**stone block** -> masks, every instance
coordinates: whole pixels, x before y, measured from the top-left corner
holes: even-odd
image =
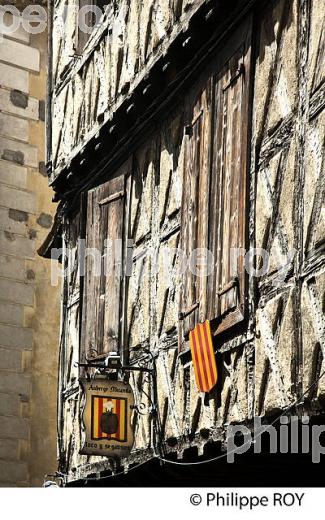
[[[2,254],[2,244],[1,238],[2,232],[0,232],[0,276],[4,278],[17,279],[15,280],[25,281],[26,277],[25,260],[11,256],[7,256]],[[17,236],[17,238],[22,239],[29,242],[28,239],[21,237]],[[3,233],[8,233],[7,231]]]
[[[3,149],[2,152],[2,159],[6,160],[7,161],[11,161],[17,164],[23,165],[24,163],[24,154],[20,151],[16,151],[8,149]]]
[[[17,90],[12,90],[10,93],[10,100],[13,105],[20,108],[26,109],[28,105],[28,96],[27,94]]]
[[[14,349],[31,349],[33,342],[33,333],[32,329],[8,325],[4,324],[0,324],[0,347],[10,347]]]
[[[0,393],[0,415],[3,416],[15,416],[19,414],[19,398],[18,394],[16,395],[5,393]]]
[[[21,18],[9,12],[5,12],[3,18],[4,25],[9,27],[8,28],[9,33],[5,32],[5,37],[11,39],[17,40],[27,44],[29,44],[30,40],[30,35],[24,28],[21,23]],[[11,2],[7,2],[8,4]]]
[[[51,215],[50,214],[42,213],[41,213],[37,219],[37,223],[42,227],[46,229],[50,229],[52,227],[53,219]]]
[[[26,93],[30,92],[29,91],[29,72],[25,70],[19,69],[11,66],[4,63],[0,63],[0,86],[5,87],[11,89],[16,89]]]
[[[28,220],[28,215],[26,212],[18,210],[10,209],[9,212],[9,218],[18,222],[27,222]]]
[[[38,149],[35,147],[28,144],[23,143],[15,141],[11,139],[0,137],[0,157],[10,160],[19,164],[24,164],[33,167],[38,168]],[[9,150],[12,155],[12,159],[7,158],[8,152]]]
[[[29,431],[28,422],[25,418],[15,417],[2,417],[0,424],[0,438],[24,439],[28,438]],[[1,475],[1,468],[0,473]]]
[[[0,160],[0,182],[19,188],[26,189],[27,185],[27,168],[13,163],[9,161]],[[1,124],[1,113],[0,115],[0,126]]]
[[[4,439],[0,439],[0,459],[11,460],[17,460],[18,458],[18,440]]]
[[[0,188],[0,205],[8,208],[17,210],[22,211],[28,213],[36,213],[36,194],[29,192],[20,190],[13,187],[6,186],[2,185]]]
[[[28,142],[29,136],[29,124],[27,120],[8,114],[0,113],[0,135],[4,136],[17,139],[23,141]]]
[[[27,226],[26,224],[28,220],[28,214],[25,212],[19,212],[19,210],[9,210],[8,208],[4,208],[0,207],[0,229],[26,236],[27,234]],[[26,220],[17,219],[12,217],[11,212],[17,212],[26,215]],[[0,187],[0,193],[2,188]]]
[[[19,305],[15,305],[0,301],[0,323],[10,324],[15,325],[23,325],[23,307]]]
[[[6,38],[4,38],[1,44],[0,49],[0,60],[7,63],[15,65],[24,69],[39,72],[40,64],[40,54],[39,50],[28,46],[22,43],[13,41]]]
[[[2,278],[0,278],[0,293],[2,301],[6,301],[23,305],[30,306],[34,306],[34,289],[32,285],[20,282],[18,282]]]
[[[47,178],[48,176],[46,165],[44,161],[40,161],[39,164],[39,171],[41,174],[43,176]]]
[[[38,120],[39,114],[39,104],[38,100],[28,97],[28,103],[25,109],[24,107],[18,106],[12,102],[13,98],[12,94],[10,91],[0,88],[0,110],[12,114],[28,119],[34,120]]]
[[[1,478],[0,476],[2,482],[22,482],[27,480],[28,476],[27,463],[23,462],[9,461],[0,461],[0,472]]]
[[[39,103],[39,120],[44,122],[46,117],[46,107],[45,100],[40,100]]]
[[[23,374],[17,374],[3,371],[0,378],[0,393],[6,394],[19,396],[19,394],[28,395],[30,394],[30,381],[29,377]],[[1,419],[0,424],[1,428],[2,421]],[[15,437],[18,438],[24,438],[22,437]]]
[[[3,255],[14,255],[23,258],[33,259],[35,256],[35,242],[28,238],[5,231],[0,231],[0,253]],[[0,276],[21,280],[25,280],[25,270],[18,265],[18,260],[16,259],[14,262],[9,260],[6,262],[0,260]],[[8,275],[1,273],[3,272],[8,272]],[[15,261],[17,265],[13,265]]]
[[[0,348],[0,369],[10,370],[15,371],[21,371],[22,361],[22,356],[21,352],[17,350],[13,350],[5,349]]]

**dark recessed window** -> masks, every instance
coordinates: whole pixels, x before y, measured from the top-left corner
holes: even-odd
[[[99,11],[96,15],[93,8],[95,6],[99,8],[103,14],[110,2],[110,0],[79,0],[79,14],[77,20],[78,20],[77,41],[77,52],[81,54],[90,36],[95,25],[100,21]],[[82,27],[79,26],[81,21],[85,26],[86,30]]]

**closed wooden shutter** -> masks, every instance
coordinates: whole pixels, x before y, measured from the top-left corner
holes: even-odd
[[[181,228],[181,249],[187,260],[187,267],[182,276],[182,286],[180,302],[180,325],[183,336],[187,336],[189,331],[193,329],[198,320],[204,320],[206,312],[206,277],[195,274],[196,267],[195,262],[189,263],[195,258],[191,255],[196,251],[199,257],[199,250],[207,247],[207,237],[209,193],[209,186],[211,126],[211,113],[209,109],[211,104],[211,90],[212,82],[208,81],[203,88],[199,85],[199,91],[191,102],[189,123],[186,128],[186,135],[182,203]]]
[[[216,214],[210,219],[209,240],[209,248],[215,257],[215,269],[208,282],[209,320],[217,319],[216,332],[222,332],[244,319],[246,307],[246,276],[244,262],[244,253],[247,243],[246,237],[248,216],[247,211],[248,147],[249,93],[251,33],[251,24],[248,20],[240,29],[241,40],[236,36],[230,41],[225,53],[224,65],[215,77],[215,102],[213,126],[213,155],[211,175],[210,208]]]
[[[122,330],[121,318],[123,313],[122,305],[123,299],[122,293],[124,270],[124,219],[125,197],[125,172],[92,190],[88,194],[86,236],[86,253],[83,310],[83,331],[82,335],[83,351],[88,359],[103,356],[110,352],[119,352]]]
[[[184,164],[182,210],[181,247],[188,258],[195,249],[205,248],[212,253],[214,260],[213,272],[208,276],[195,276],[188,267],[183,274],[180,301],[180,345],[197,323],[209,318],[214,333],[220,333],[244,319],[246,302],[246,279],[243,250],[246,246],[247,220],[247,176],[248,162],[247,158],[251,30],[251,21],[249,20],[241,25],[202,77],[199,95],[194,92],[194,101],[190,97],[188,103],[194,117],[186,129],[185,157]]]

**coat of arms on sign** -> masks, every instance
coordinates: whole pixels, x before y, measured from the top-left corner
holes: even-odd
[[[121,442],[127,442],[127,399],[123,398],[114,398],[110,396],[105,397],[93,395],[92,398],[92,440],[111,439]]]
[[[131,417],[134,407],[134,398],[131,386],[127,383],[119,381],[112,381],[105,378],[97,378],[89,381],[85,379],[81,381],[85,393],[86,401],[83,417],[86,437],[82,448],[80,454],[97,455],[120,458],[129,456],[134,441],[134,437],[131,425]]]

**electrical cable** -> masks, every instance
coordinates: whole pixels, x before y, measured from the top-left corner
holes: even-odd
[[[208,459],[203,461],[187,462],[180,462],[162,458],[158,457],[161,461],[171,464],[176,465],[180,465],[184,466],[205,464],[216,461],[228,456],[233,453],[236,453],[236,449],[222,454],[216,457]],[[299,404],[301,400],[320,380],[325,374],[324,370],[320,375],[308,388],[302,395],[302,396],[284,410],[279,417],[278,417],[268,426],[272,426],[291,409]],[[252,439],[260,438],[263,432],[262,432]]]
[[[162,462],[174,465],[183,466],[187,466],[207,464],[219,460],[228,456],[232,453],[236,453],[236,448],[230,452],[224,453],[215,457],[203,461],[185,462],[173,461],[157,455],[151,459],[147,460],[136,465],[131,467],[127,472],[123,471],[109,475],[102,478],[111,478],[116,477],[121,475],[125,475],[130,472],[148,462],[156,459]],[[310,391],[325,375],[325,370],[319,376],[295,402],[286,407],[280,415],[273,421],[267,426],[272,426],[278,422],[288,411],[300,404],[302,399],[307,395]],[[144,356],[143,358],[135,360],[135,362],[143,361],[147,360],[147,356]],[[100,480],[95,478],[85,478],[86,482],[93,480]],[[259,438],[263,432],[262,432],[252,439]],[[161,450],[161,445],[157,447]],[[154,361],[153,356],[151,356],[153,361]],[[129,348],[124,350],[130,350]]]
[[[92,477],[84,479],[86,484],[89,481],[97,481],[101,479],[105,479],[112,478],[123,475],[125,476],[132,471],[142,466],[151,460],[159,460],[163,462],[175,465],[183,466],[198,465],[207,464],[221,459],[227,456],[232,453],[237,452],[234,449],[233,451],[225,453],[216,457],[211,458],[203,461],[187,462],[181,462],[169,460],[164,458],[160,456],[156,456],[151,459],[146,460],[129,468],[126,473],[125,469],[121,472],[113,473],[104,477],[94,478]],[[324,370],[320,375],[307,389],[298,400],[293,403],[286,408],[279,417],[274,420],[269,426],[272,426],[283,416],[291,409],[299,404],[299,402],[321,379],[325,374]],[[69,476],[69,475],[61,473],[57,475],[61,478]],[[48,476],[53,476],[51,475],[45,475]],[[258,438],[261,434],[257,436]]]

